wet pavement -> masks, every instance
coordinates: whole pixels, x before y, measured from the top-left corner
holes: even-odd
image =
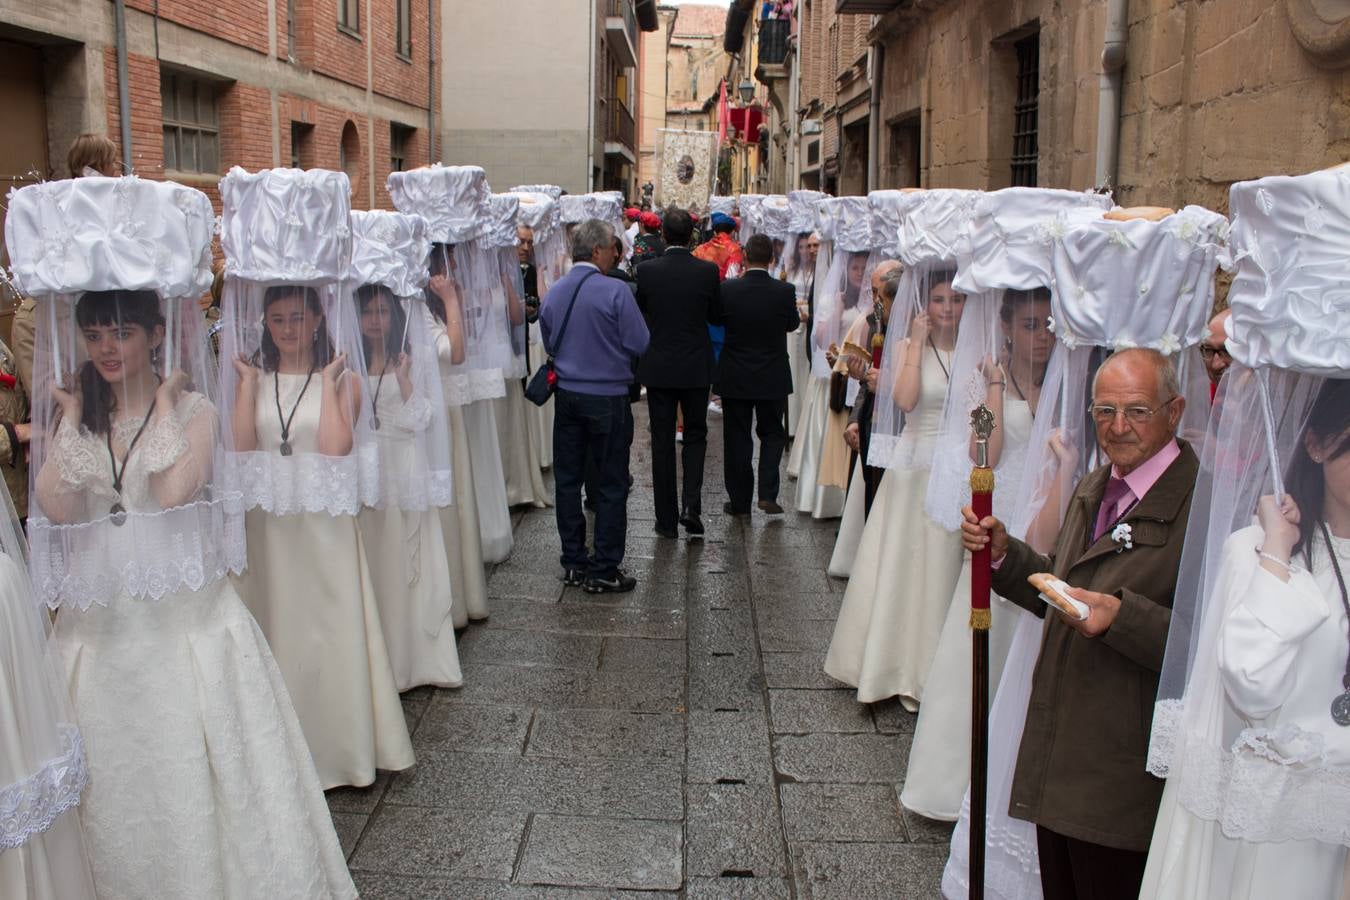
[[[513,557],[489,573],[491,617],[461,633],[459,647],[466,685],[458,690],[417,689],[403,697],[419,763],[406,773],[383,774],[371,788],[332,790],[328,799],[358,887],[371,900],[673,896],[693,898],[936,898],[951,827],[904,812],[898,799],[915,719],[894,702],[865,706],[820,671],[845,583],[825,575],[838,524],[794,514],[736,519],[722,515],[721,418],[710,415],[703,541],[655,536],[645,406],[638,404],[626,568],[640,582],[632,594],[593,596],[561,584],[553,510],[517,512]]]

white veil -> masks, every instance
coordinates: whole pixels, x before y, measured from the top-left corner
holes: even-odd
[[[765,195],[753,194],[742,194],[737,199],[737,206],[740,216],[740,224],[738,242],[743,245],[754,233],[763,233],[763,222],[761,214],[761,206]]]

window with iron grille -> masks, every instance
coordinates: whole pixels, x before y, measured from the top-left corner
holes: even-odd
[[[410,59],[412,54],[411,21],[411,0],[396,0],[396,26],[397,54],[406,59]]]
[[[219,123],[217,105],[218,84],[170,71],[161,71],[161,89],[164,165],[166,170],[181,172],[213,174],[219,171]]]
[[[390,139],[391,171],[398,172],[407,170],[408,148],[415,129],[396,123],[390,123]]]
[[[1017,79],[1014,112],[1014,126],[1011,162],[1011,185],[1016,186],[1037,186],[1039,70],[1039,31],[1015,43],[1014,47],[1017,61]]]
[[[361,0],[337,0],[338,8],[338,24],[339,30],[345,31],[355,36],[359,36],[360,26],[359,4]]]
[[[809,142],[807,148],[807,166],[810,167],[818,166],[820,162],[820,140]]]

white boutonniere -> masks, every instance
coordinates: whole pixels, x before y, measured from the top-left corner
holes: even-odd
[[[1111,534],[1111,538],[1118,545],[1117,552],[1132,549],[1132,529],[1130,525],[1126,523],[1121,523],[1116,525]]]

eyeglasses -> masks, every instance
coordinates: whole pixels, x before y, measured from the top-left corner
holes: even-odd
[[[1110,405],[1090,405],[1087,410],[1098,424],[1109,424],[1114,422],[1119,414],[1123,414],[1126,420],[1132,424],[1140,424],[1147,423],[1158,412],[1175,401],[1178,397],[1174,396],[1152,408],[1141,406],[1118,407]]]
[[[1225,347],[1213,347],[1201,344],[1199,348],[1199,351],[1203,359],[1207,362],[1217,355],[1222,359],[1231,361],[1232,357]]]

